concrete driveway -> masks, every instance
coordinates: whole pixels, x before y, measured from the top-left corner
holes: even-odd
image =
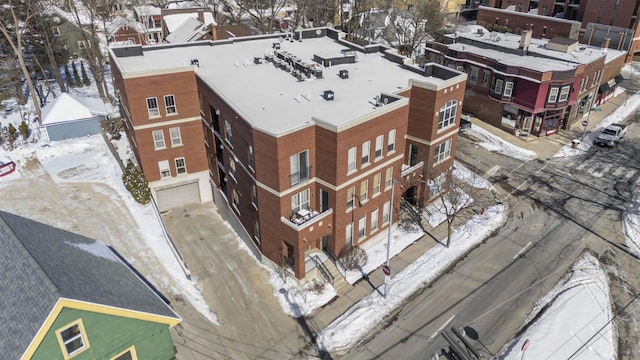
[[[177,358],[181,360],[200,359],[282,359],[294,357],[302,347],[310,341],[299,321],[285,314],[273,295],[268,273],[246,249],[240,247],[241,241],[217,213],[217,208],[212,204],[196,204],[170,210],[162,216],[168,232],[190,270],[195,281],[201,288],[205,299],[213,311],[217,313],[221,326],[216,326],[194,312],[187,309],[188,305],[174,299],[173,305],[184,318],[183,323],[178,327],[175,341],[178,351]]]

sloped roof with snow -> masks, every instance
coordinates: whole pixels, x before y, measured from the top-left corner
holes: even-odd
[[[106,30],[107,34],[110,36],[117,32],[122,26],[127,26],[133,28],[136,32],[141,33],[145,33],[144,25],[132,19],[125,18],[121,17],[115,17],[112,22],[107,25]]]
[[[207,27],[202,24],[201,22],[196,19],[192,18],[188,18],[177,28],[167,36],[165,40],[170,43],[177,43],[194,41],[198,40],[207,33]]]
[[[158,16],[161,15],[161,9],[158,7],[147,5],[143,5],[139,6],[134,6],[134,11],[138,17],[154,16]]]
[[[42,110],[42,124],[45,125],[67,122],[91,118],[95,115],[100,114],[106,114],[106,109],[103,102],[99,100],[102,104],[101,110],[100,106],[95,99],[79,98],[75,98],[66,93],[62,93],[53,101],[45,106]],[[95,112],[92,112],[92,107]]]
[[[191,13],[171,14],[163,16],[163,21],[165,22],[168,32],[171,33],[173,32],[186,21],[189,19],[198,19],[198,14],[196,11]],[[203,25],[207,26],[211,24],[216,24],[216,23],[211,12],[204,12],[204,23]]]

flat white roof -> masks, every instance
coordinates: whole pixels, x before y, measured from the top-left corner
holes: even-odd
[[[166,46],[146,47],[142,56],[118,57],[116,61],[124,77],[144,76],[189,67],[192,59],[199,60],[199,67],[193,67],[198,77],[203,80],[247,121],[255,127],[276,136],[310,125],[315,121],[324,122],[329,126],[337,128],[346,125],[351,121],[383,111],[394,104],[379,107],[375,107],[375,97],[385,93],[394,93],[408,88],[410,79],[438,88],[465,79],[467,74],[433,64],[427,66],[441,69],[447,79],[431,76],[426,77],[406,69],[400,65],[384,58],[382,53],[367,54],[356,52],[356,63],[336,65],[323,68],[323,78],[310,77],[300,82],[285,70],[275,67],[273,63],[253,64],[254,57],[264,58],[265,54],[273,54],[272,43],[280,43],[283,50],[311,64],[315,54],[339,54],[347,47],[327,37],[306,39],[301,42],[280,41],[276,38],[257,37],[247,41],[232,41],[208,42],[186,46],[170,47]],[[330,102],[322,97],[325,90],[332,90],[336,97]],[[348,70],[350,76],[345,80],[338,76],[339,70]]]

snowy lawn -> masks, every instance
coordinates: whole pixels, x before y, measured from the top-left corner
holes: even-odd
[[[474,124],[473,123],[470,130],[475,137],[482,140],[477,144],[489,151],[506,155],[513,158],[520,159],[525,161],[537,158],[537,154],[533,151],[522,148],[512,144]]]
[[[577,260],[572,268],[548,294],[537,302],[527,322],[537,318],[520,336],[507,345],[499,357],[506,360],[535,359],[616,359],[616,342],[611,322],[612,314],[607,279],[596,258],[587,253]],[[526,351],[522,352],[523,344],[528,341]]]

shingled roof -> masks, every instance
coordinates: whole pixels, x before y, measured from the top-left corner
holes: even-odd
[[[175,319],[179,319],[176,313],[106,246],[98,241],[22,217],[0,211],[0,305],[0,324],[0,353],[8,359],[17,359],[21,357],[58,301],[62,299],[76,300]]]

